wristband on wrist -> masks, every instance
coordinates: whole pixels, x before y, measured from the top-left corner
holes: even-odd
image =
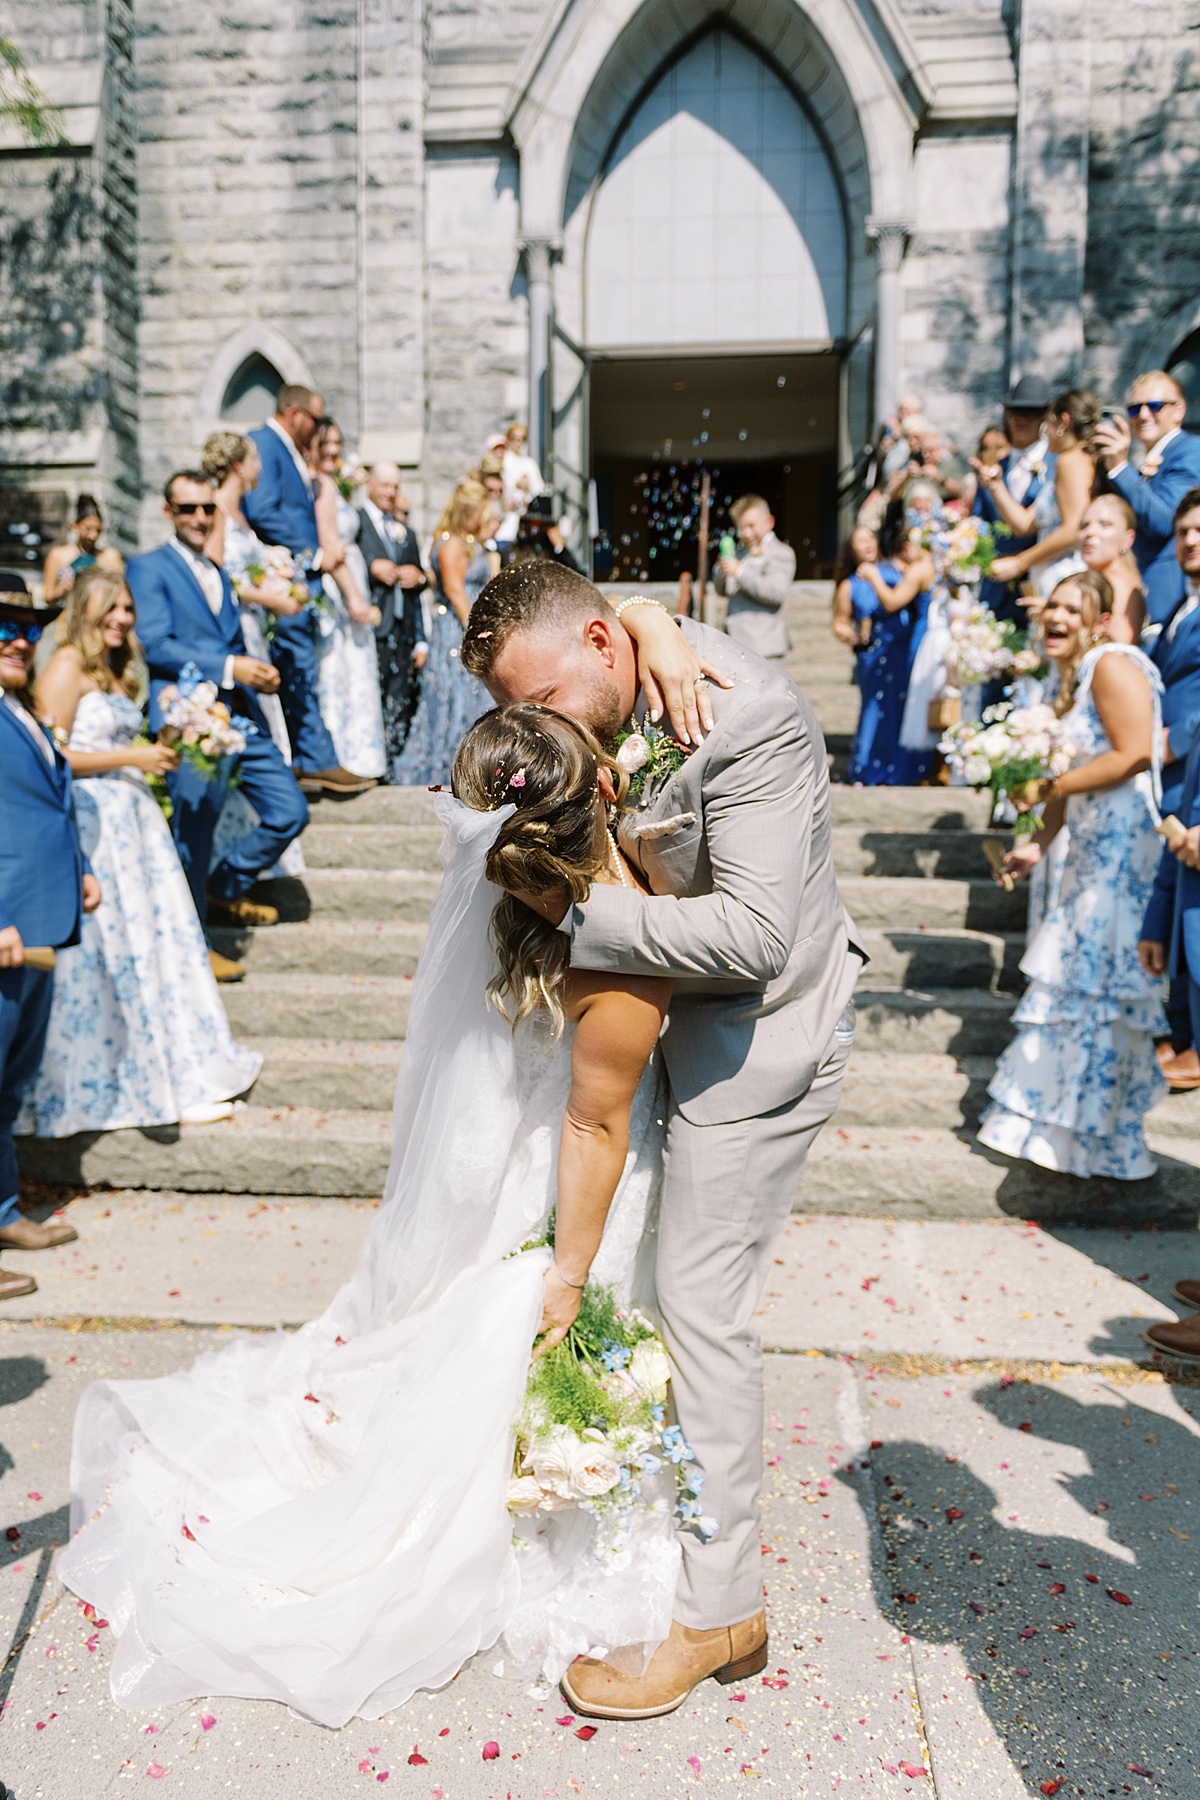
[[[624,611],[631,606],[642,605],[653,606],[669,614],[669,608],[661,601],[650,596],[634,595],[625,598],[614,605],[613,610],[616,617],[620,619]]]
[[[567,1286],[582,1292],[587,1285],[587,1281],[580,1283],[576,1283],[570,1280],[564,1275],[559,1266],[555,1257],[552,1255],[552,1266],[559,1279]]]

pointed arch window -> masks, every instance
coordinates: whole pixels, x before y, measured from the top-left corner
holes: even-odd
[[[276,366],[259,352],[252,352],[243,359],[226,384],[220,406],[221,422],[237,426],[258,425],[274,413],[278,391],[284,384],[284,378]]]

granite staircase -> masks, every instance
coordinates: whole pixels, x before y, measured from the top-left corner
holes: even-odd
[[[855,789],[835,784],[833,799],[835,854],[844,897],[872,958],[857,995],[859,1026],[842,1106],[814,1149],[796,1202],[799,1210],[951,1218],[1013,1214],[1046,1220],[1195,1222],[1200,1206],[1200,1095],[1172,1097],[1149,1121],[1160,1174],[1145,1183],[1082,1182],[1006,1162],[971,1141],[994,1060],[1008,1040],[1023,945],[1024,895],[1005,895],[991,880],[982,851],[988,812],[980,796],[953,789]],[[437,879],[439,833],[426,792],[383,788],[347,801],[321,800],[304,839],[308,876],[264,891],[282,907],[279,926],[251,933],[220,932],[217,947],[247,963],[247,980],[222,990],[234,1033],[263,1051],[264,1068],[247,1102],[228,1123],[22,1143],[22,1167],[45,1180],[180,1191],[368,1197],[380,1194],[389,1160],[392,1096],[413,976]],[[835,781],[843,771],[857,706],[848,653],[828,633],[828,588],[798,583],[792,599],[793,673],[813,702],[827,732]]]

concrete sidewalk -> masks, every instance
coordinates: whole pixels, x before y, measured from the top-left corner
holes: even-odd
[[[219,1343],[229,1325],[297,1321],[319,1306],[343,1276],[373,1212],[335,1204],[106,1196],[73,1206],[83,1243],[35,1258],[41,1321],[0,1323],[0,1528],[0,1624],[9,1653],[0,1678],[0,1777],[18,1800],[82,1800],[131,1792],[337,1800],[379,1784],[421,1800],[533,1800],[578,1794],[695,1800],[751,1782],[782,1796],[871,1791],[969,1800],[1138,1792],[1193,1796],[1199,1768],[1190,1745],[1198,1672],[1192,1645],[1200,1555],[1200,1394],[1134,1362],[1142,1322],[1170,1314],[1170,1282],[1200,1268],[1200,1243],[1191,1234],[1048,1233],[1013,1224],[947,1226],[822,1218],[790,1223],[761,1320],[770,1354],[763,1565],[773,1637],[769,1671],[738,1689],[705,1684],[674,1718],[581,1736],[559,1695],[496,1677],[494,1653],[382,1722],[325,1732],[273,1706],[216,1699],[147,1715],[120,1712],[107,1696],[111,1630],[91,1622],[53,1580],[53,1545],[65,1537],[69,1435],[76,1399],[89,1379],[164,1373]],[[118,1325],[136,1318],[207,1320],[207,1327]]]

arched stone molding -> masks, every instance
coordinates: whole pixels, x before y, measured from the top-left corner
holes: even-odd
[[[284,382],[316,386],[310,367],[300,352],[277,328],[261,323],[252,323],[242,328],[224,343],[210,365],[197,391],[194,434],[198,442],[219,424],[223,397],[233,376],[250,355],[258,353],[278,369]]]
[[[1200,294],[1168,314],[1165,320],[1156,320],[1145,336],[1139,340],[1133,352],[1126,358],[1122,373],[1123,382],[1128,383],[1140,372],[1150,369],[1166,369],[1171,359],[1186,339],[1200,327]]]

